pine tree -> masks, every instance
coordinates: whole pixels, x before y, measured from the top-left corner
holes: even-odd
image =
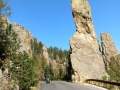
[[[18,83],[20,88],[20,90],[29,90],[31,86],[34,86],[37,82],[38,84],[38,79],[36,79],[36,74],[34,69],[35,65],[35,61],[31,58],[29,58],[29,56],[26,52],[22,52],[24,53],[15,54],[10,58],[13,59],[14,59],[12,63],[13,63],[12,66],[12,70],[11,68],[12,73],[11,78],[12,76],[13,80],[16,80],[20,82]]]
[[[17,34],[15,32],[12,28],[12,27],[11,23],[10,25],[8,25],[6,29],[1,29],[0,32],[1,30],[0,35],[0,55],[1,61],[3,64],[4,66],[4,63],[8,63],[10,59],[10,58],[13,54],[17,52],[18,49],[19,51],[20,46],[20,42],[17,38]]]
[[[118,82],[120,81],[120,55],[118,55],[114,57],[111,57],[111,62],[109,64],[109,68],[108,73],[110,76],[112,81],[113,80],[114,80]]]
[[[59,58],[62,60],[63,58],[63,53],[61,47],[58,53]]]

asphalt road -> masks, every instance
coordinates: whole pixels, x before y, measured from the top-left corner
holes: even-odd
[[[105,89],[104,89],[97,87],[89,85],[76,84],[74,83],[62,81],[52,81],[48,84],[45,82],[40,82],[41,86],[40,90],[107,90]]]

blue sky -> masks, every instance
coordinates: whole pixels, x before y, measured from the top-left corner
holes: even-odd
[[[71,36],[75,33],[76,30],[74,22],[71,11],[71,0],[9,0],[9,5],[11,6],[13,13],[13,15],[9,17],[10,21],[13,22],[20,24],[29,30],[33,35],[36,38],[48,47],[51,46],[55,46],[59,48],[65,49],[69,49],[70,48],[69,44],[69,40]],[[116,46],[119,51],[120,49],[119,41],[120,37],[120,0],[88,0],[91,6],[92,16],[94,24],[95,29],[97,34],[98,39],[100,39],[100,33],[103,32],[109,32],[113,39]]]

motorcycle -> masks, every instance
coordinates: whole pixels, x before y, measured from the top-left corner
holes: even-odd
[[[46,83],[50,83],[50,79],[48,78],[46,78]]]

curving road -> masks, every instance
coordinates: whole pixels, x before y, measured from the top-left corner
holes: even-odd
[[[47,82],[43,82],[39,83],[41,84],[41,86],[40,90],[107,90],[102,88],[101,88],[89,85],[76,84],[74,83],[62,81],[51,81],[51,83],[47,84],[45,83]]]

